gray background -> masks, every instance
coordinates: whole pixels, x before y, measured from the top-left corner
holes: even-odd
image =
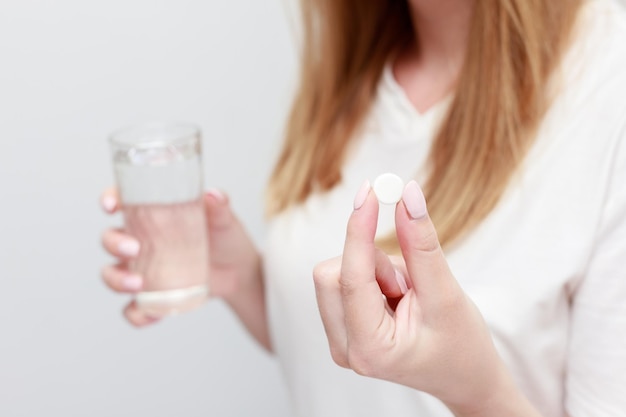
[[[256,345],[221,301],[212,301],[202,309],[143,330],[133,329],[119,314],[127,298],[106,290],[99,277],[100,267],[111,260],[100,247],[99,238],[104,228],[120,224],[121,218],[104,215],[97,204],[100,191],[113,181],[106,138],[109,132],[124,125],[152,120],[180,120],[198,123],[204,129],[205,183],[228,191],[235,208],[259,244],[263,239],[262,192],[279,143],[294,81],[296,44],[290,25],[287,6],[280,0],[201,1],[113,0],[95,2],[78,0],[28,0],[3,2],[0,29],[0,416],[63,416],[288,416],[287,395],[275,361]]]

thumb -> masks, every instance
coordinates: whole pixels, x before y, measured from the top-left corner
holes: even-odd
[[[235,219],[235,218],[230,208],[228,196],[216,189],[209,189],[204,196],[204,201],[207,219],[208,228],[213,231],[217,231],[231,227]]]
[[[407,270],[417,294],[435,302],[447,293],[451,285],[456,285],[446,261],[438,239],[436,229],[429,216],[424,195],[417,182],[412,180],[405,187],[401,201],[396,208],[396,231],[402,254],[406,264]]]

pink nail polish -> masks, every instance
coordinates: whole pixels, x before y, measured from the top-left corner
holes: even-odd
[[[114,209],[116,205],[116,200],[113,198],[109,196],[106,197],[101,200],[101,203],[106,212],[112,212]]]
[[[121,254],[128,257],[134,257],[138,255],[140,250],[140,243],[134,240],[122,240],[118,245],[118,249]]]
[[[413,219],[418,219],[424,217],[427,213],[427,209],[426,205],[425,198],[421,189],[415,180],[411,180],[406,186],[403,192],[402,199],[409,215]]]
[[[206,190],[206,194],[211,196],[217,200],[219,202],[223,202],[226,198],[224,194],[220,191],[220,190],[213,188]]]
[[[141,276],[137,275],[129,275],[122,280],[122,285],[126,290],[131,291],[138,291],[142,288],[143,284],[143,280]]]
[[[365,202],[371,188],[370,182],[367,179],[362,185],[356,195],[354,201],[354,210],[357,210],[361,208]]]

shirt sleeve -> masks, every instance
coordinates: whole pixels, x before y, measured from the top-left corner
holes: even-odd
[[[595,246],[584,277],[573,295],[571,328],[567,367],[565,407],[570,417],[626,417],[626,142],[626,128],[623,128],[616,143],[613,163],[610,172],[606,197]]]

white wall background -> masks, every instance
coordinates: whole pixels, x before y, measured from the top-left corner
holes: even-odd
[[[119,314],[127,299],[105,289],[98,276],[101,266],[111,261],[98,244],[102,229],[122,221],[105,215],[96,203],[101,190],[113,181],[106,138],[109,132],[123,125],[151,120],[179,120],[196,122],[204,128],[205,184],[228,190],[236,210],[258,242],[263,241],[262,193],[279,141],[294,79],[295,47],[285,6],[280,0],[201,1],[197,0],[112,0],[95,2],[76,0],[5,0],[0,17],[0,417],[53,417],[288,416],[287,396],[275,361],[256,346],[224,305],[215,300],[199,310],[143,330],[132,329]]]

